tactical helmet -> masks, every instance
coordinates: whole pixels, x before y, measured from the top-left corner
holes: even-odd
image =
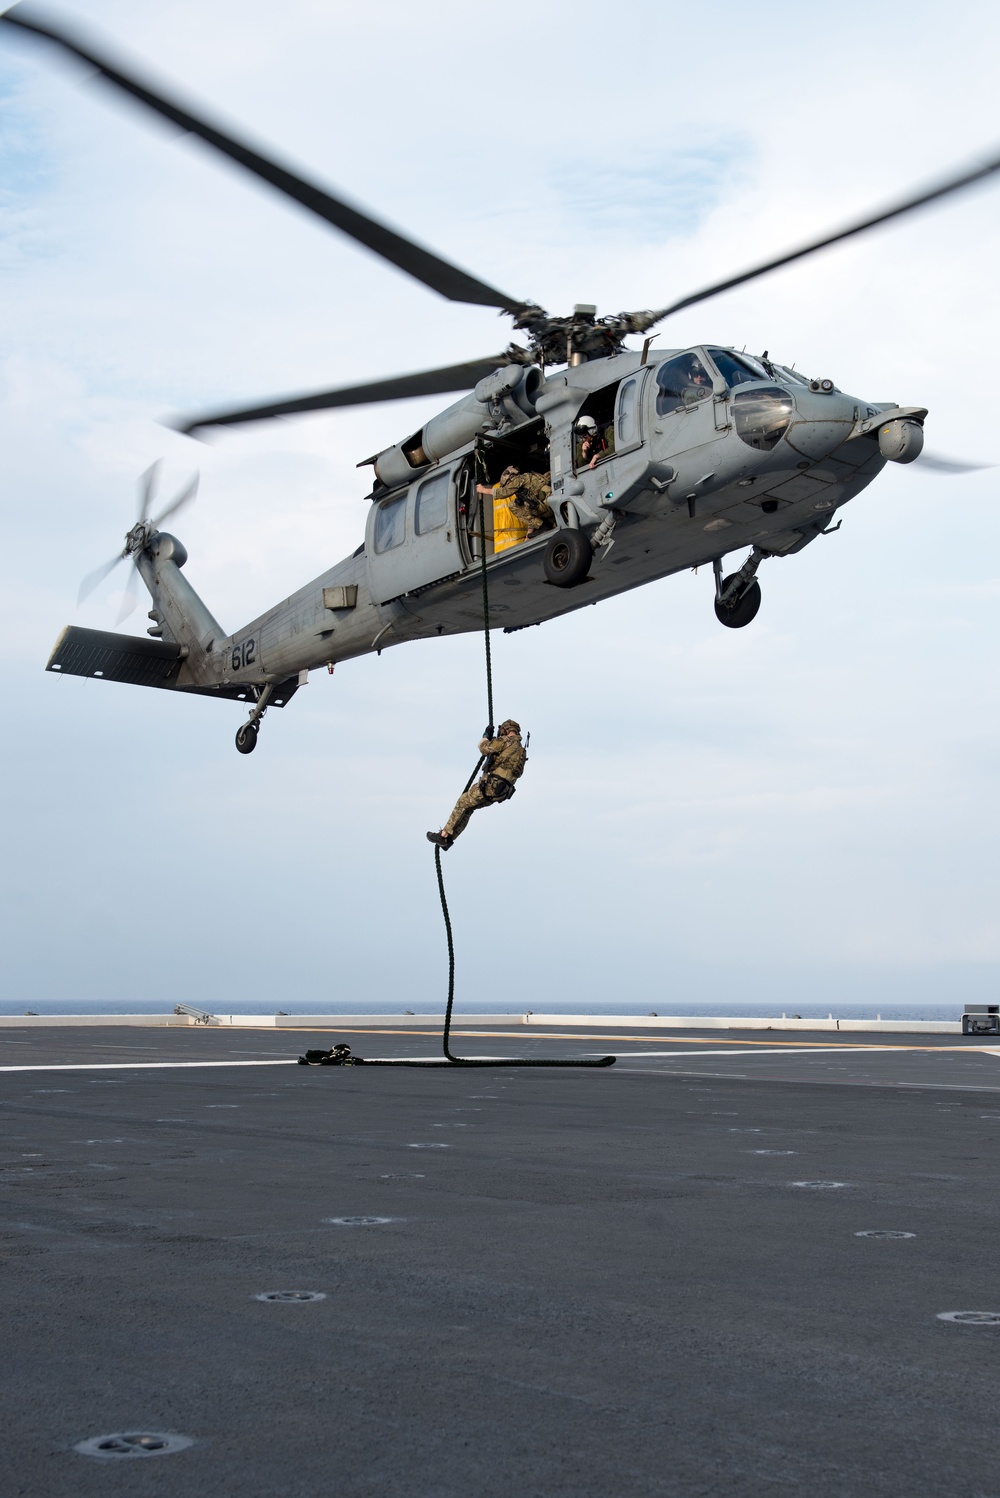
[[[509,719],[501,723],[498,730],[498,735],[502,736],[506,732],[511,731],[516,732],[519,736],[521,732],[520,726],[515,720]]]
[[[515,465],[510,465],[501,474],[500,483],[505,484],[515,477],[521,477],[521,470]]]
[[[595,419],[588,415],[579,416],[576,422],[576,430],[582,432],[596,432],[597,428],[597,424]]]

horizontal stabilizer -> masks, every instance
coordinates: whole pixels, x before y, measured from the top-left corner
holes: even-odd
[[[176,685],[182,662],[187,654],[186,648],[176,643],[73,626],[68,626],[62,631],[45,669],[59,674],[96,678],[239,701],[253,701],[253,693],[247,685],[206,686]],[[285,706],[298,688],[298,679],[293,677],[276,687],[267,706]]]

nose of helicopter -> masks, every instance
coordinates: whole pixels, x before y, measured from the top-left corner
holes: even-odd
[[[826,456],[848,438],[856,423],[859,413],[857,400],[838,391],[825,392],[804,386],[791,393],[794,404],[794,409],[786,436],[787,443],[805,458],[816,459]]]

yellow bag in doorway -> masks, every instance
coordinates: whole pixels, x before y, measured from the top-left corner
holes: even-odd
[[[494,555],[522,542],[528,535],[527,529],[523,522],[518,519],[510,508],[510,499],[499,499],[494,493],[493,508],[494,542]]]

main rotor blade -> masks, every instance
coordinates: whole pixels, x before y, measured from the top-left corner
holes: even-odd
[[[666,317],[834,244],[931,203],[945,196],[974,185],[1000,170],[1000,156],[925,190],[913,197],[879,211],[873,215],[728,279],[714,284],[682,299],[662,310],[651,314],[650,326]]]
[[[499,367],[512,362],[505,353],[490,357],[428,371],[393,377],[356,386],[342,387],[258,406],[181,419],[171,425],[184,434],[191,435],[203,428],[237,424],[304,412],[404,399],[424,395],[438,395],[470,389]]]
[[[449,300],[498,308],[515,314],[526,305],[481,281],[285,167],[264,156],[222,130],[186,110],[157,89],[109,60],[68,30],[30,17],[30,7],[18,6],[0,16],[1,21],[50,40],[97,70],[104,79],[213,147],[364,246]]]

